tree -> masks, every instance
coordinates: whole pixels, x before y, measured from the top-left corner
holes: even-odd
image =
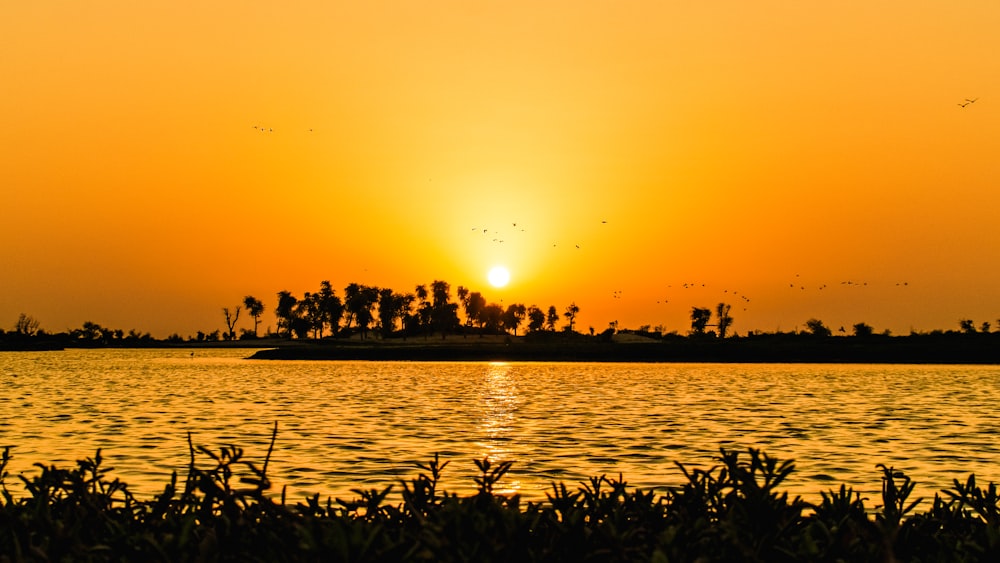
[[[360,304],[362,285],[352,282],[344,289],[344,311],[346,323],[345,324],[345,329],[350,329],[356,320],[356,311]]]
[[[425,285],[420,284],[415,287],[415,293],[416,297],[419,301],[417,308],[417,318],[421,329],[426,339],[429,334],[429,329],[431,328],[432,310],[432,305],[428,300],[429,294]]]
[[[578,306],[573,301],[566,309],[564,313],[568,323],[565,329],[569,332],[573,332],[576,317],[580,310]]]
[[[546,326],[549,331],[555,331],[556,324],[559,320],[559,316],[556,308],[553,304],[547,309],[546,320]]]
[[[541,309],[534,305],[533,305],[528,308],[527,312],[528,322],[529,320],[528,329],[531,332],[537,332],[543,330],[546,319],[545,314]]]
[[[294,322],[296,334],[303,338],[308,337],[311,330],[312,337],[317,339],[322,338],[323,329],[325,325],[325,314],[321,308],[321,296],[317,293],[306,292],[303,298],[296,304],[294,309],[296,318]]]
[[[238,320],[241,311],[241,307],[237,306],[234,313],[231,314],[230,309],[224,306],[223,310],[227,327],[226,340],[233,340],[236,338],[235,331],[235,325]]]
[[[378,302],[379,314],[379,322],[383,339],[391,336],[395,329],[397,319],[403,322],[408,314],[413,299],[412,295],[406,295],[395,293],[391,289],[386,288],[379,290],[379,298]]]
[[[824,323],[818,319],[812,318],[805,322],[807,330],[813,335],[819,337],[827,337],[832,335],[832,330],[824,325]]]
[[[494,334],[499,334],[502,323],[504,310],[499,304],[491,303],[484,307],[480,313],[480,320],[484,326],[484,330]]]
[[[244,296],[243,305],[249,314],[254,320],[254,327],[253,332],[255,339],[258,335],[258,328],[260,317],[264,311],[264,306],[262,302],[251,295]]]
[[[711,310],[707,308],[693,307],[690,314],[691,324],[691,335],[704,335],[707,326],[711,316]]]
[[[285,329],[285,333],[288,338],[292,338],[293,321],[295,316],[294,307],[298,300],[289,292],[284,290],[277,293],[278,301],[275,311],[275,315],[278,320],[278,331],[280,335],[282,327]]]
[[[348,316],[348,328],[352,318],[356,323],[363,339],[367,338],[369,326],[374,318],[373,310],[379,299],[378,288],[351,283],[345,290],[345,296],[344,309]]]
[[[485,297],[479,292],[470,292],[464,305],[468,325],[477,324],[481,329],[485,323],[481,318],[481,314],[487,303]]]
[[[717,318],[716,322],[716,326],[718,330],[719,338],[725,338],[729,327],[733,324],[733,318],[728,314],[732,306],[721,302],[716,306],[716,314]]]
[[[517,330],[519,326],[523,321],[526,315],[526,307],[522,304],[511,304],[504,312],[502,319],[502,322],[505,330],[512,330],[514,335],[517,336]]]
[[[24,336],[33,336],[37,334],[41,323],[35,318],[24,313],[20,313],[14,328],[16,334]]]
[[[328,280],[321,281],[319,294],[318,295],[318,304],[322,324],[329,326],[332,336],[336,336],[339,330],[339,323],[344,311],[344,307],[342,301],[336,294]],[[322,327],[320,335],[322,338]]]
[[[874,334],[873,327],[865,323],[864,322],[853,324],[853,332],[854,336],[859,337],[868,337]]]
[[[959,321],[960,328],[963,332],[968,334],[975,333],[976,329],[974,323],[971,319],[963,319]]]
[[[450,302],[450,286],[447,282],[440,280],[435,280],[431,285],[432,302],[431,321],[434,326],[441,334],[443,340],[448,332],[452,332],[458,327],[460,323],[457,315],[458,305]]]
[[[468,315],[468,302],[470,291],[469,289],[461,285],[457,287],[456,293],[459,302],[463,307],[466,312],[466,316],[465,327],[472,327],[472,319]],[[463,337],[465,334],[463,331]]]

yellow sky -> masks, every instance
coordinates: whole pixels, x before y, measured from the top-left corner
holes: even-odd
[[[1000,319],[1000,8],[996,1],[771,2],[444,1],[343,2],[15,2],[0,17],[0,325],[9,330],[20,312],[34,315],[49,332],[78,327],[85,321],[162,336],[223,328],[222,309],[253,293],[272,311],[277,291],[312,292],[326,278],[338,289],[355,282],[407,291],[436,279],[482,291],[493,302],[581,307],[578,327],[661,325],[685,332],[691,307],[731,302],[737,332],[800,328],[813,316],[836,328],[862,321],[897,334]],[[510,267],[513,282],[501,291],[489,288],[485,273],[498,262]]]

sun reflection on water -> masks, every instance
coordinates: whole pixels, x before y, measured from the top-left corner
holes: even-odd
[[[492,462],[513,460],[516,452],[512,449],[517,419],[516,415],[520,402],[516,380],[512,375],[512,366],[504,362],[487,363],[480,399],[480,410],[481,414],[480,427],[483,437],[477,444],[479,451],[479,458],[487,458]],[[496,485],[495,492],[503,494],[513,494],[521,489],[521,482],[509,474]]]

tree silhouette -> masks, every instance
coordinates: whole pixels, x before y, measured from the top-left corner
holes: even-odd
[[[550,305],[547,311],[546,318],[546,326],[549,331],[555,331],[557,322],[559,321],[559,316],[556,308],[554,305]]]
[[[432,305],[428,299],[429,295],[426,286],[421,284],[415,287],[415,293],[416,297],[419,301],[417,308],[417,316],[421,330],[424,333],[425,339],[429,336],[429,331],[431,327],[432,311]]]
[[[311,330],[313,338],[319,339],[322,338],[324,328],[326,324],[326,315],[322,308],[322,296],[318,293],[314,293],[306,292],[302,300],[297,303],[295,307],[295,320],[296,332],[301,337],[307,337]]]
[[[16,334],[23,336],[33,336],[37,334],[41,323],[33,317],[25,314],[26,313],[20,313],[14,328]]]
[[[321,326],[320,329],[320,335],[322,338],[322,325],[330,326],[331,336],[336,336],[339,331],[339,324],[344,312],[344,306],[341,300],[337,295],[331,284],[328,280],[323,280],[320,285],[320,290],[317,295]]]
[[[865,323],[861,322],[853,325],[853,332],[854,336],[859,337],[868,337],[873,335],[873,327]]]
[[[292,338],[293,321],[295,316],[294,307],[298,300],[288,290],[282,290],[277,294],[278,302],[275,310],[275,314],[278,320],[278,331],[280,335],[282,327],[285,329],[285,333],[288,338]]]
[[[716,325],[720,338],[725,338],[729,327],[733,324],[733,318],[728,314],[732,306],[721,302],[716,306],[716,317],[717,315]]]
[[[344,308],[345,321],[346,321],[344,328],[349,330],[353,325],[356,319],[356,314],[357,310],[360,305],[362,287],[360,284],[351,282],[345,289]]]
[[[578,306],[573,301],[566,309],[564,313],[568,323],[565,329],[569,332],[573,332],[574,328],[575,322],[576,317],[580,310]]]
[[[832,330],[824,325],[824,323],[818,319],[812,318],[805,322],[807,330],[813,335],[819,337],[827,337],[832,335]]]
[[[487,304],[485,297],[479,292],[471,292],[468,296],[465,311],[468,325],[476,324],[481,330],[485,324],[482,313]]]
[[[517,331],[519,326],[523,321],[526,315],[526,307],[522,304],[511,304],[504,312],[502,318],[502,322],[505,330],[512,330],[514,335],[517,336]]]
[[[356,323],[361,335],[362,340],[367,338],[369,326],[374,318],[373,310],[378,301],[379,297],[378,288],[351,283],[345,290],[345,299],[344,308],[349,318],[348,327],[349,329],[351,318]]]
[[[247,311],[247,312],[254,320],[254,338],[258,337],[258,328],[260,317],[264,311],[264,305],[261,301],[250,295],[246,295],[243,300],[243,305]]]
[[[503,309],[499,304],[493,303],[484,306],[480,313],[480,319],[484,330],[492,334],[499,334],[503,320]]]
[[[472,327],[472,321],[468,315],[468,302],[470,291],[468,288],[460,285],[457,289],[456,293],[459,302],[463,307],[466,313],[465,327]],[[463,331],[463,338],[467,337],[467,331]]]
[[[441,333],[442,339],[444,339],[447,333],[455,331],[460,324],[457,313],[458,305],[450,302],[450,286],[447,282],[440,280],[436,280],[431,284],[432,304],[431,320],[434,327]]]
[[[963,319],[959,321],[960,328],[964,333],[969,334],[975,333],[976,329],[974,323],[971,319]]]
[[[378,302],[379,314],[379,321],[382,337],[386,338],[392,335],[395,330],[396,320],[404,321],[409,312],[410,305],[413,299],[413,295],[405,295],[399,294],[388,288],[379,289],[379,298]]]
[[[227,327],[226,340],[235,340],[235,325],[238,320],[241,311],[241,307],[237,306],[233,315],[228,308],[223,308],[223,310]]]
[[[693,307],[690,314],[691,324],[691,335],[704,335],[707,326],[711,316],[711,310],[707,308]]]
[[[541,309],[534,305],[532,305],[527,310],[527,315],[529,323],[527,328],[531,332],[535,332],[543,330],[546,319],[545,314]]]

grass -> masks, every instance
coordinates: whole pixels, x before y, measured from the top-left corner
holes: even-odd
[[[743,452],[720,450],[716,465],[705,469],[677,465],[686,482],[662,495],[629,487],[623,478],[593,477],[575,487],[554,483],[544,502],[522,502],[519,496],[494,494],[494,486],[512,469],[512,461],[477,460],[476,494],[462,497],[440,489],[439,482],[449,463],[438,458],[417,465],[417,476],[399,482],[401,500],[387,501],[394,487],[355,491],[352,499],[322,499],[317,495],[291,503],[282,491],[269,496],[273,484],[266,471],[277,434],[277,425],[262,466],[246,460],[242,449],[231,444],[215,450],[189,443],[191,458],[183,481],[175,474],[161,493],[141,501],[103,465],[100,451],[69,469],[37,464],[37,474],[20,477],[27,493],[16,499],[6,487],[9,446],[0,460],[0,561],[729,561],[1000,561],[1000,498],[993,483],[982,489],[972,476],[935,496],[926,512],[916,511],[921,501],[909,498],[915,484],[901,471],[883,465],[880,503],[873,505],[845,485],[822,494],[819,503],[809,503],[780,491],[780,485],[795,469],[792,461],[781,461],[753,448]]]

